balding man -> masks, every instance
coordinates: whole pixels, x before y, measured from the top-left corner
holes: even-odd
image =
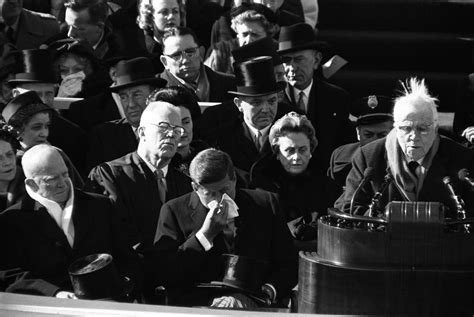
[[[384,138],[372,142],[362,147],[353,155],[353,166],[347,178],[345,191],[335,204],[339,209],[348,211],[356,189],[362,181],[365,174],[372,174],[371,180],[354,197],[354,213],[365,214],[372,198],[376,192],[381,190],[385,177],[388,173],[393,180],[383,194],[376,209],[376,213],[381,212],[389,201],[423,201],[440,202],[448,208],[444,215],[448,217],[456,217],[456,204],[443,180],[446,176],[450,177],[456,194],[461,196],[465,202],[467,211],[472,211],[474,204],[474,198],[469,184],[458,179],[458,173],[463,167],[474,172],[474,155],[473,151],[463,147],[453,141],[438,134],[438,113],[436,107],[437,99],[430,96],[423,80],[413,78],[408,81],[405,94],[395,99],[394,112],[394,129]],[[367,168],[372,168],[373,173],[366,173]]]
[[[74,188],[68,174],[68,170],[59,152],[51,145],[39,144],[26,151],[22,159],[22,165],[26,177],[25,184],[27,195],[22,201],[8,209],[0,215],[1,237],[0,244],[2,252],[0,263],[0,270],[6,270],[16,268],[17,280],[9,286],[6,291],[11,292],[70,298],[74,297],[70,280],[67,272],[68,266],[78,258],[97,253],[108,253],[112,255],[120,273],[134,280],[136,286],[140,286],[139,257],[126,243],[121,235],[122,231],[110,200],[105,197],[85,192]]]
[[[137,132],[139,138],[139,142],[137,150],[115,160],[101,164],[92,170],[89,177],[96,189],[105,193],[116,203],[121,219],[128,227],[126,235],[130,246],[140,251],[153,244],[159,213],[162,204],[168,200],[192,191],[190,180],[184,174],[168,165],[176,152],[178,142],[184,131],[181,122],[179,108],[169,103],[163,102],[151,102],[142,114]]]

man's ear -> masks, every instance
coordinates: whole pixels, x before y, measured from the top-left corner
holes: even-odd
[[[318,69],[318,68],[320,65],[322,58],[322,53],[318,51],[314,51],[314,57],[315,61],[314,65],[314,69]]]
[[[35,181],[32,179],[27,178],[26,180],[25,178],[25,184],[30,188],[34,191],[32,192],[37,192],[39,188]]]
[[[140,140],[145,139],[144,127],[140,126],[137,129],[137,136],[138,136]]]
[[[167,58],[163,55],[161,55],[160,58],[160,60],[163,65],[165,69],[169,69],[167,67]]]
[[[242,100],[237,97],[236,96],[233,100],[234,103],[240,112],[242,112],[242,105],[241,107]]]
[[[199,52],[201,60],[202,61],[204,61],[205,55],[205,50],[204,46],[200,46],[199,48]]]

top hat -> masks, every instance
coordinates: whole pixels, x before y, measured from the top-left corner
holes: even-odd
[[[235,62],[233,65],[236,81],[237,91],[227,91],[232,94],[243,96],[261,96],[279,92],[285,88],[286,83],[282,82],[276,82],[275,77],[272,60],[270,56],[262,56],[241,62]]]
[[[263,302],[267,302],[261,290],[262,286],[268,277],[270,266],[268,262],[261,259],[257,259],[245,256],[229,254],[223,254],[221,257],[223,261],[223,265],[222,278],[218,281],[213,281],[210,283],[203,283],[198,285],[199,287],[208,288],[226,289],[237,290],[249,295],[253,298]]]
[[[238,62],[261,56],[272,56],[273,66],[277,65],[282,64],[282,60],[277,51],[278,44],[270,37],[265,37],[238,48],[232,51],[232,55],[237,63]]]
[[[9,80],[8,84],[33,83],[55,83],[57,82],[53,67],[53,58],[51,53],[49,50],[41,49],[33,49],[29,50],[23,50],[18,52],[19,56],[19,68],[13,79]]]
[[[117,77],[115,85],[110,88],[110,91],[117,92],[121,89],[134,86],[146,84],[150,84],[159,87],[157,88],[165,87],[167,81],[159,77],[155,77],[153,64],[148,58],[142,57],[138,57],[130,60],[120,61],[117,65],[117,70],[116,75]]]
[[[359,125],[372,124],[381,122],[389,120],[393,120],[392,109],[393,111],[393,102],[389,97],[380,95],[371,95],[356,100],[353,105],[351,112],[353,116],[357,117],[356,124]]]
[[[36,92],[32,91],[28,91],[21,94],[9,101],[3,110],[2,115],[5,121],[9,123],[12,118],[20,112],[24,113],[26,117],[33,115],[39,112],[48,111],[52,111],[52,108],[44,104]]]
[[[329,45],[325,42],[317,40],[317,31],[308,24],[304,23],[298,23],[290,26],[283,26],[280,31],[278,42],[279,42],[278,51],[279,54],[283,54],[307,49],[315,49],[321,51],[327,50]]]
[[[90,300],[105,299],[118,300],[130,293],[133,287],[133,283],[129,278],[120,276],[114,264],[112,256],[108,254],[93,254],[78,259],[71,264],[68,269],[69,274],[75,295],[81,299],[92,299]]]

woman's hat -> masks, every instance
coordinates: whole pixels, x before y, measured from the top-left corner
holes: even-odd
[[[272,60],[274,66],[282,64],[282,60],[280,56],[277,52],[278,44],[270,37],[265,37],[255,41],[243,46],[239,47],[232,51],[232,55],[237,63],[238,62],[261,56],[271,56]]]
[[[286,83],[282,82],[276,82],[275,77],[272,59],[270,56],[262,56],[239,62],[235,62],[233,65],[236,81],[237,91],[227,91],[232,94],[243,96],[260,96],[267,95],[281,91],[285,88]]]
[[[240,291],[260,301],[265,302],[266,300],[262,293],[261,288],[268,276],[270,266],[268,262],[263,260],[244,256],[229,254],[222,254],[223,266],[222,279],[208,283],[204,283],[197,285],[200,287],[207,288],[228,289]]]
[[[93,65],[97,65],[98,61],[96,56],[91,45],[87,41],[68,38],[67,39],[63,39],[53,42],[47,49],[54,51],[54,58],[56,59],[60,56],[66,53],[72,53],[85,58],[89,59]]]
[[[148,58],[142,57],[136,58],[124,61],[120,61],[117,65],[116,80],[116,84],[110,88],[111,91],[116,92],[124,88],[140,85],[147,84],[155,85],[158,89],[166,86],[167,81],[161,78],[155,76],[154,71],[153,73],[154,68],[152,62]]]
[[[308,24],[304,23],[298,23],[290,26],[285,26],[281,28],[279,36],[279,40],[278,53],[281,54],[308,49],[315,49],[321,52],[327,50],[330,46],[325,42],[317,40],[317,31]]]
[[[32,49],[30,50],[23,50],[18,52],[18,68],[13,79],[8,81],[9,84],[34,83],[55,83],[57,82],[55,73],[53,67],[53,57],[50,51],[45,49]]]
[[[52,111],[52,108],[44,104],[36,92],[32,91],[28,91],[21,94],[10,100],[3,110],[2,115],[5,121],[9,123],[12,118],[18,116],[20,112],[26,117],[29,117],[37,113],[45,111]]]
[[[111,255],[105,254],[92,254],[78,259],[71,264],[68,269],[69,274],[75,295],[81,299],[86,299],[95,300],[102,299],[119,300],[126,297],[133,289],[133,282],[127,277],[120,276],[116,268]]]

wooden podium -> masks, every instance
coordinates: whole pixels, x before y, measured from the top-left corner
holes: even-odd
[[[474,233],[470,233],[469,220],[458,221],[444,218],[444,208],[440,203],[420,202],[392,202],[388,206],[384,218],[353,216],[331,209],[329,215],[321,218],[318,224],[318,253],[300,252],[299,269],[298,313],[336,314],[392,314],[443,315],[472,314],[474,310]]]

